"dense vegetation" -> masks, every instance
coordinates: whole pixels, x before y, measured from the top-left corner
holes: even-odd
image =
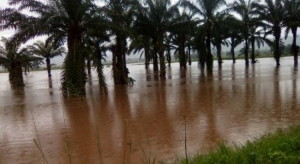
[[[219,148],[207,154],[203,155],[198,155],[193,158],[187,160],[185,159],[179,163],[202,164],[214,164],[218,163],[227,164],[266,164],[284,164],[282,163],[291,164],[298,164],[300,161],[300,128],[293,126],[285,130],[279,130],[273,134],[266,134],[259,138],[251,142],[249,141],[243,146],[237,144],[236,148],[226,146],[224,143],[220,144]]]
[[[233,63],[235,63],[235,47],[240,44],[244,44],[243,52],[246,66],[249,66],[249,51],[251,63],[255,64],[255,48],[267,44],[272,50],[277,66],[280,66],[280,57],[283,51],[282,46],[282,31],[285,27],[285,37],[291,30],[293,37],[293,43],[291,47],[291,52],[294,57],[294,64],[298,66],[298,47],[296,43],[297,30],[300,24],[300,2],[296,0],[266,0],[262,2],[255,0],[237,0],[228,5],[225,0],[181,0],[173,3],[169,0],[108,0],[104,1],[84,0],[50,0],[46,1],[34,0],[9,0],[10,8],[0,9],[0,30],[9,29],[15,29],[16,33],[9,40],[16,50],[23,43],[38,36],[44,35],[48,37],[45,44],[37,43],[26,51],[31,51],[31,55],[41,55],[35,48],[48,47],[58,48],[66,43],[67,47],[67,54],[64,61],[61,83],[63,94],[80,95],[85,94],[86,73],[85,64],[90,74],[91,62],[97,71],[99,79],[99,85],[106,86],[102,70],[103,66],[102,62],[105,58],[106,52],[110,51],[113,55],[112,69],[114,84],[127,84],[132,78],[128,77],[129,72],[126,66],[126,55],[132,52],[143,52],[145,59],[145,67],[149,68],[150,61],[152,61],[154,71],[159,71],[161,78],[165,78],[165,60],[170,66],[172,50],[178,58],[181,68],[185,68],[187,63],[191,64],[190,54],[195,51],[198,55],[199,64],[209,72],[212,72],[213,54],[211,48],[215,47],[219,66],[222,62],[221,49],[223,45],[230,46]],[[49,76],[51,76],[50,67],[50,58],[42,55],[46,58]],[[272,35],[275,40],[269,39],[268,35]],[[1,57],[6,57],[3,52]],[[0,64],[4,64],[0,58]]]

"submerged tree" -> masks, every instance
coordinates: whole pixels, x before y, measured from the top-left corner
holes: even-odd
[[[28,52],[26,48],[20,48],[20,44],[17,43],[12,40],[2,37],[1,40],[4,46],[0,46],[0,65],[4,66],[8,71],[9,73],[9,79],[11,83],[16,85],[19,86],[24,86],[23,76],[22,71],[22,67],[29,64],[27,63],[31,61],[38,59],[34,57],[30,57],[30,53]]]
[[[229,26],[227,33],[227,38],[229,39],[230,49],[230,55],[232,59],[233,63],[236,63],[235,48],[238,45],[242,42],[242,36],[240,35],[240,31],[239,26],[240,28],[239,19],[238,21],[235,17],[231,20],[230,24],[227,24],[228,28]]]
[[[281,54],[280,45],[281,35],[281,31],[284,25],[285,11],[283,0],[265,0],[265,4],[261,5],[263,6],[263,9],[258,11],[261,19],[266,22],[266,29],[267,27],[266,35],[270,34],[274,34],[273,35],[275,39],[274,40],[275,45],[274,48],[274,53],[273,53],[276,63],[277,66],[281,65],[280,64],[280,58]]]
[[[49,43],[47,44],[41,41],[38,41],[34,43],[34,44],[27,47],[30,52],[34,54],[42,57],[45,58],[47,68],[48,76],[49,77],[51,77],[51,58],[53,58],[57,56],[61,56],[65,54],[66,53],[66,49],[64,47],[55,45],[51,43]]]
[[[233,24],[235,19],[234,19],[232,15],[231,15],[226,12],[220,12],[215,15],[215,16],[212,20],[212,21],[214,25],[212,29],[212,42],[213,44],[216,48],[217,52],[217,58],[219,66],[221,66],[222,62],[221,52],[222,50],[222,46],[228,45],[228,41],[226,40],[230,31],[229,28],[231,28],[230,24]]]
[[[129,47],[129,53],[133,52],[133,54],[139,53],[141,50],[140,59],[144,54],[145,64],[145,68],[147,69],[149,68],[150,60],[152,59],[151,52],[151,38],[147,36],[140,35],[136,35],[131,42],[131,43]]]
[[[294,65],[297,66],[298,64],[298,52],[299,47],[298,47],[296,42],[297,38],[297,30],[300,25],[300,1],[298,0],[284,0],[284,7],[286,11],[286,14],[284,20],[284,26],[286,27],[285,36],[286,39],[290,30],[292,33],[293,38],[293,42],[291,48],[291,52],[294,57]]]

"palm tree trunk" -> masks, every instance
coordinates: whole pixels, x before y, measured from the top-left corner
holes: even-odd
[[[244,51],[245,55],[244,54],[245,61],[245,65],[248,66],[249,64],[249,59],[248,54],[249,48],[248,41],[248,37],[246,37],[245,40],[245,53]]]
[[[67,41],[68,45],[68,53],[65,59],[64,64],[63,72],[61,82],[62,80],[62,90],[64,94],[68,94],[74,96],[84,95],[85,93],[85,88],[86,78],[84,66],[85,65],[84,60],[84,55],[80,52],[81,42],[81,31],[80,27],[75,25],[75,26],[71,27],[69,30]]]
[[[294,27],[293,29],[292,27],[293,40],[292,47],[294,59],[294,65],[297,66],[298,64],[298,47],[296,42],[297,36],[297,28],[299,27]]]
[[[222,64],[221,50],[221,42],[219,42],[216,47],[217,47],[217,51],[218,63],[220,67]]]
[[[255,58],[255,39],[254,34],[252,34],[251,39],[251,48],[252,46],[251,55],[251,62],[252,64],[256,63]]]
[[[213,70],[213,57],[211,53],[211,41],[210,26],[207,31],[206,46],[206,60],[207,70],[208,72],[212,72]]]
[[[158,57],[156,52],[157,52],[156,50],[155,53],[153,55],[153,67],[154,71],[158,72],[159,71],[158,62]]]
[[[149,67],[150,56],[148,55],[150,55],[149,46],[148,45],[144,48],[145,52],[145,68],[148,69]]]
[[[199,45],[197,45],[198,57],[199,63],[197,64],[199,64],[201,69],[203,70],[205,68],[206,60],[206,53],[207,55],[206,48],[206,42],[205,38],[201,38],[203,39],[200,39]]]
[[[233,37],[231,37],[231,54],[233,62],[234,63],[236,63],[235,54],[234,50],[235,38]]]
[[[188,45],[188,61],[190,66],[191,64],[191,57],[190,53],[191,49],[190,45]]]
[[[276,36],[275,38],[276,42],[275,40],[276,45],[275,50],[275,56],[276,66],[279,66],[280,64],[280,53],[279,44],[279,40]]]
[[[153,45],[154,49],[153,60],[153,67],[154,71],[157,71],[155,72],[159,71],[158,66],[158,59],[157,55],[158,51],[157,44],[157,39],[155,38],[153,38]]]
[[[167,57],[168,67],[170,67],[171,63],[171,52],[170,47],[168,44],[167,51]]]
[[[9,72],[9,77],[10,83],[14,84],[14,79],[16,75],[15,76],[16,72],[15,74],[16,70],[15,72],[16,69],[16,65],[15,62],[11,62],[13,63],[10,63],[10,69],[8,70]]]
[[[11,66],[9,74],[10,79],[11,83],[17,86],[24,86],[23,78],[22,65],[20,61],[16,61],[16,62],[11,63]]]
[[[184,34],[181,34],[180,37],[179,53],[180,64],[180,68],[186,68],[186,57],[184,49],[185,48],[184,44],[185,42],[185,38]]]
[[[89,59],[87,59],[87,67],[88,75],[91,75],[91,60]]]
[[[280,64],[280,48],[279,44],[280,40],[280,34],[281,30],[280,32],[280,27],[277,27],[277,25],[274,29],[275,45],[274,58],[275,56],[276,65],[279,66]]]
[[[97,51],[96,49],[97,53],[96,51],[97,55],[96,53],[97,61],[98,62],[96,66],[99,82],[99,85],[105,87],[106,87],[105,77],[103,71],[102,57],[102,53],[100,48],[97,45]]]
[[[46,64],[48,73],[48,77],[51,77],[51,65],[50,58],[46,58]]]
[[[160,44],[159,53],[160,68],[160,75],[161,77],[165,77],[166,73],[165,60],[164,53],[163,44]]]
[[[116,44],[114,52],[114,62],[113,67],[114,83],[117,84],[127,84],[128,73],[128,69],[126,67],[126,63],[125,50],[124,48],[126,40],[124,41],[123,37],[120,33],[116,38]]]

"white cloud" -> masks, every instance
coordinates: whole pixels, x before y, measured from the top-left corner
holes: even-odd
[[[0,37],[9,37],[13,35],[14,33],[14,31],[12,30],[3,30],[5,31],[0,31]],[[3,9],[9,6],[8,4],[8,0],[0,0],[0,9]]]

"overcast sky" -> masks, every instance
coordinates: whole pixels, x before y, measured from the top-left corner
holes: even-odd
[[[0,37],[4,36],[5,37],[9,37],[13,35],[13,31],[9,30],[4,30],[6,31],[0,31]],[[8,0],[0,0],[0,9],[2,9],[6,7],[8,7]]]

